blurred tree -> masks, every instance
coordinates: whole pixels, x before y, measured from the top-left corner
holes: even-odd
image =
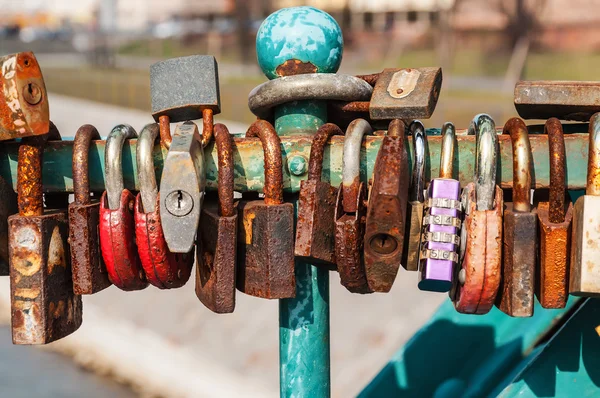
[[[249,63],[251,55],[252,37],[251,39],[250,32],[251,22],[248,4],[247,0],[235,0],[235,17],[237,25],[236,30],[238,36],[237,40],[239,48],[240,61],[244,64]]]

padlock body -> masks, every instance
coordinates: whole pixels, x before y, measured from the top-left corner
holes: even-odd
[[[99,249],[100,245],[98,230],[99,230],[99,219],[100,203],[96,202],[85,204],[78,204],[74,202],[68,206],[69,222],[69,237],[73,285],[73,290],[75,294],[94,294],[106,288],[111,285],[106,268]]]
[[[512,203],[506,203],[504,214],[503,265],[501,285],[497,298],[497,305],[500,310],[513,317],[529,317],[533,315],[534,302],[535,274],[537,251],[537,216],[535,211],[527,212],[514,211]]]
[[[122,190],[119,208],[113,210],[108,207],[107,192],[103,193],[100,202],[100,244],[102,254],[110,281],[121,290],[127,291],[144,289],[148,284],[146,277],[140,263],[135,240],[135,228],[134,217],[132,209],[135,198],[128,190]]]
[[[364,199],[364,187],[360,184],[357,202],[357,211],[353,213],[345,213],[343,210],[343,189],[339,190],[336,200],[335,223],[335,245],[337,268],[340,277],[341,283],[349,292],[362,294],[371,293],[366,277],[363,254],[365,219],[365,207],[360,205]]]
[[[143,212],[141,197],[139,193],[136,198],[134,218],[135,220],[135,238],[141,266],[146,276],[146,280],[152,285],[161,289],[177,288],[183,286],[189,279],[193,263],[193,252],[180,254],[171,253],[167,246],[162,229],[159,208],[159,197],[157,197],[156,205],[153,211]]]
[[[237,257],[238,263],[237,288],[244,293],[261,298],[276,299],[295,297],[294,229],[294,206],[290,203],[284,203],[277,205],[267,205],[262,201],[242,201],[239,205],[240,216],[238,222],[238,252]]]
[[[0,57],[0,107],[0,141],[37,135],[48,134],[50,124],[48,99],[44,82],[39,65],[32,52],[24,52]]]
[[[461,263],[457,270],[450,295],[458,312],[468,314],[487,314],[493,306],[498,292],[501,276],[502,246],[503,223],[502,218],[504,205],[503,200],[503,193],[501,187],[496,187],[494,206],[493,210],[477,210],[475,188],[475,184],[471,183],[465,188],[463,196],[469,199],[465,201],[466,216],[463,225],[463,232],[460,245],[465,248],[461,255]],[[464,274],[464,282],[461,282],[459,277],[461,270]]]
[[[420,260],[420,280],[418,286],[421,290],[441,292],[448,292],[451,288],[455,262],[447,259],[437,259],[428,258]],[[448,199],[458,201],[460,198],[460,185],[459,181],[450,179],[433,179],[429,188],[429,198],[440,199]],[[423,243],[423,249],[439,250],[449,253],[458,253],[458,245],[444,242],[428,241]],[[459,236],[459,229],[453,226],[430,224],[423,228],[423,233],[445,233]],[[435,216],[440,215],[451,216],[458,219],[462,216],[459,209],[451,208],[432,207],[426,212],[430,215]]]
[[[67,215],[65,211],[48,211],[43,216],[24,217],[15,214],[9,218],[9,240],[11,299],[11,319],[13,344],[46,344],[71,334],[78,329],[82,321],[82,305],[81,296],[74,294],[71,273],[69,247],[67,240],[68,234]]]
[[[199,299],[207,308],[216,313],[230,313],[234,311],[235,305],[236,274],[237,256],[237,239],[238,215],[227,217],[219,216],[217,203],[205,203],[202,211],[201,220],[200,242],[197,246],[196,263],[196,294]]]
[[[600,223],[599,219],[600,213],[600,196],[584,195],[576,201],[573,214],[572,235],[571,263],[570,272],[569,293],[578,296],[590,296],[595,297],[600,296]]]
[[[334,218],[336,195],[336,189],[327,182],[308,180],[301,181],[301,185],[298,204],[298,213],[296,229],[295,252],[296,258],[315,264],[331,267],[335,267],[335,246]]]
[[[9,276],[9,260],[8,237],[8,217],[18,212],[17,203],[17,196],[12,187],[8,184],[4,178],[0,177],[0,276]]]
[[[402,264],[407,271],[418,271],[421,246],[421,232],[424,208],[424,203],[415,201],[409,201],[407,205],[407,210],[406,229],[405,236],[408,236],[408,240],[403,247]]]
[[[564,308],[568,298],[568,274],[570,266],[571,227],[573,215],[573,204],[569,202],[563,223],[551,223],[549,217],[549,202],[542,202],[537,205],[537,213],[539,225],[540,241],[539,272],[536,285],[536,295],[542,307],[552,309]]]

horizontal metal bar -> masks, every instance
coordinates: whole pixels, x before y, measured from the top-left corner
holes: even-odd
[[[264,180],[264,167],[262,146],[258,139],[246,139],[236,138],[234,154],[235,166],[235,190],[242,192],[253,191],[262,192]],[[46,146],[44,154],[43,183],[45,192],[73,192],[71,159],[72,155],[72,141],[50,141]],[[578,133],[564,135],[567,156],[566,181],[569,189],[581,189],[585,187],[586,181],[588,150],[588,136],[582,124]],[[311,137],[304,136],[281,137],[284,169],[284,188],[286,192],[298,192],[301,179],[306,179],[306,174],[298,176],[290,173],[287,165],[289,160],[298,157],[305,159],[307,165],[310,152]],[[547,135],[530,134],[534,165],[531,183],[537,188],[547,188],[549,183],[549,156]],[[462,185],[473,181],[475,158],[475,137],[463,135],[459,130],[455,164],[455,170]],[[344,137],[334,136],[325,150],[323,173],[323,179],[338,187],[341,181],[343,144]],[[98,192],[104,191],[104,159],[105,141],[96,141],[91,145],[89,165],[91,191]],[[0,174],[16,188],[18,142],[5,142],[0,145]],[[498,162],[498,180],[503,188],[512,188],[512,148],[509,136],[501,135],[499,139],[500,154]],[[364,139],[361,154],[361,179],[366,182],[371,177],[378,150],[381,143],[381,137],[371,136]],[[136,139],[125,144],[123,156],[123,168],[125,185],[128,189],[137,190],[139,186],[135,161]],[[441,136],[429,136],[426,176],[428,180],[439,175]],[[205,148],[208,190],[217,190],[217,154],[213,144]],[[157,179],[159,180],[167,150],[156,145],[154,152]],[[410,151],[408,160],[412,163],[413,156]]]

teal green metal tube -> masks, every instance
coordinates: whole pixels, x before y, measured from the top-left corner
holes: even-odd
[[[280,397],[330,397],[330,351],[329,270],[301,261],[296,261],[296,297],[279,301],[280,367]],[[299,130],[317,132],[318,123],[326,112],[325,105],[303,101],[296,104],[297,110],[288,103],[285,107],[287,114],[276,111],[275,128],[279,135],[293,134]],[[298,200],[295,195],[294,203],[297,211]]]

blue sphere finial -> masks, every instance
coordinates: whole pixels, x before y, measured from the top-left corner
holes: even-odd
[[[256,50],[259,65],[266,76],[270,79],[292,74],[316,72],[321,73],[335,73],[340,66],[343,50],[343,39],[341,30],[338,24],[332,16],[325,12],[312,7],[303,6],[299,7],[285,8],[275,12],[265,19],[258,31],[256,41]]]

